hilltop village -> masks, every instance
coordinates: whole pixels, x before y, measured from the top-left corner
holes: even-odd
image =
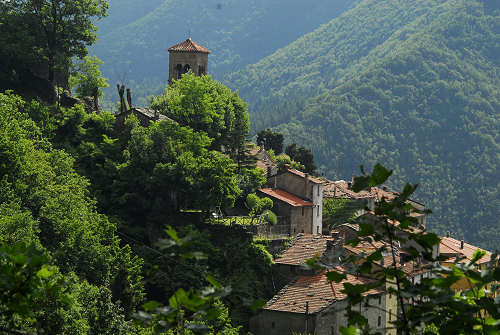
[[[500,189],[498,168],[500,164],[500,4],[498,0],[431,1],[341,0],[294,1],[76,0],[0,0],[0,267],[0,334],[47,335],[400,335],[500,335],[500,251]]]
[[[271,211],[276,214],[276,222],[266,222],[262,215],[240,214],[240,211],[229,208],[213,209],[214,224],[229,225],[234,228],[243,229],[255,237],[262,237],[278,245],[284,241],[290,241],[287,246],[274,255],[273,278],[275,294],[250,321],[249,330],[256,335],[307,334],[330,335],[340,334],[339,328],[349,326],[345,311],[347,305],[344,285],[369,284],[377,280],[378,274],[392,267],[402,270],[410,281],[417,286],[425,278],[432,278],[431,268],[436,265],[422,259],[414,260],[407,251],[409,247],[419,247],[410,241],[406,245],[385,239],[379,240],[372,238],[353,245],[348,242],[356,238],[361,225],[371,224],[375,231],[386,222],[397,227],[400,222],[387,220],[375,214],[377,203],[394,201],[400,194],[385,187],[373,187],[357,192],[353,190],[354,180],[330,180],[300,171],[287,164],[279,164],[265,148],[249,143],[248,158],[265,174],[267,181],[264,186],[254,190],[260,198],[272,199]],[[387,283],[385,287],[370,290],[362,294],[367,302],[359,306],[359,311],[367,320],[372,329],[385,334],[396,335],[398,331],[391,325],[401,312],[400,302],[391,288],[394,284]],[[187,73],[199,76],[207,74],[209,50],[189,38],[169,48],[169,83]],[[475,252],[481,249],[447,233],[433,249],[433,257],[440,260],[442,266],[451,266],[458,260],[464,263],[472,260]],[[132,107],[121,112],[116,119],[123,124],[129,115],[134,114],[143,126],[147,126],[153,121],[175,122],[157,111],[146,108]],[[354,256],[365,259],[382,248],[382,259],[372,262],[370,274],[361,275],[353,273],[341,263],[340,259]],[[414,221],[408,232],[426,232],[426,217],[425,204],[413,199],[408,199],[408,214]],[[326,224],[323,220],[324,204],[330,200],[346,201],[351,207],[350,217],[344,221],[345,217],[335,218]],[[341,282],[330,282],[326,276],[327,268],[346,275]],[[463,279],[451,287],[458,291],[470,288],[471,284]],[[487,252],[477,263],[480,270],[490,261],[491,253]],[[312,259],[322,264],[321,270],[307,265]],[[403,303],[412,304],[414,298]]]

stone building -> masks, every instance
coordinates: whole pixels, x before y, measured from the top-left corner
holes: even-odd
[[[269,177],[276,175],[278,170],[278,166],[274,160],[264,148],[260,147],[254,147],[249,150],[249,155],[256,160],[256,167],[260,168],[266,172],[266,176]]]
[[[289,226],[290,234],[295,235],[299,233],[314,234],[322,234],[323,185],[324,181],[297,170],[286,167],[275,175],[268,179],[270,183],[274,187],[258,189],[262,195],[272,198],[274,205],[273,210],[278,216],[286,217]]]
[[[308,260],[314,257],[322,257],[328,253],[327,250],[331,249],[337,240],[330,235],[320,235],[298,234],[296,238],[292,241],[290,245],[274,262],[274,270],[276,281],[276,285],[280,288],[292,281],[298,275],[302,274],[304,275],[310,272],[306,270],[301,266]]]
[[[192,71],[192,73],[198,76],[205,75],[208,69],[208,54],[211,52],[206,48],[188,38],[184,41],[168,48],[169,56],[169,84],[175,79],[181,78],[182,74]]]
[[[376,203],[385,199],[385,201],[392,201],[400,194],[390,190],[385,186],[381,188],[377,187],[373,187],[368,190],[362,190],[356,193],[352,188],[353,182],[344,180],[332,181],[329,180],[325,183],[323,188],[324,192],[324,198],[343,199],[347,199],[352,201],[352,207],[359,208],[355,216],[360,216],[368,212],[365,208],[373,212]],[[426,213],[421,213],[413,212],[409,214],[416,218],[422,227],[426,227]],[[408,199],[407,203],[413,206],[418,211],[423,211],[426,209],[424,204],[412,199]],[[341,224],[345,222],[337,222],[337,224]]]
[[[311,275],[300,275],[292,282],[279,291],[265,306],[261,312],[250,320],[250,331],[256,335],[284,335],[301,334],[334,335],[340,334],[339,330],[341,326],[347,327],[347,319],[345,315],[345,310],[347,306],[346,295],[342,292],[346,283],[353,284],[369,284],[372,280],[368,278],[346,274],[346,279],[339,283],[334,282],[329,283],[324,272]],[[367,318],[372,329],[386,334],[396,335],[395,330],[390,330],[390,321],[394,320],[397,312],[397,301],[395,296],[386,294],[385,290],[372,289],[364,294],[365,298],[369,300],[369,305],[361,304],[355,307]],[[336,271],[342,272],[343,268],[337,267]]]
[[[141,126],[145,127],[149,126],[151,121],[167,121],[171,122],[176,123],[176,122],[164,115],[155,110],[147,108],[142,108],[134,107],[126,111],[121,113],[116,116],[117,122],[117,127],[121,128],[124,124],[127,117],[133,114],[137,117]]]

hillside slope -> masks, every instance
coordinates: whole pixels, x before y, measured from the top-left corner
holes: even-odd
[[[145,0],[110,0],[109,16],[97,23],[99,27],[99,42],[89,51],[104,60],[103,72],[113,86],[118,81],[122,81],[135,88],[134,96],[150,95],[163,89],[168,75],[168,47],[185,39],[190,35],[194,40],[207,47],[212,51],[209,62],[209,73],[217,77],[228,71],[236,71],[267,56],[340,14],[360,0],[317,0],[305,2],[298,0],[254,0],[250,1],[236,0]],[[108,92],[115,93],[110,88]]]
[[[500,174],[497,170],[500,162],[500,11],[476,1],[399,1],[365,0],[355,8],[256,64],[227,77],[227,83],[240,88],[241,95],[251,102],[251,117],[256,129],[274,125],[289,139],[312,147],[323,172],[330,176],[349,176],[358,173],[360,164],[370,166],[379,161],[396,170],[396,184],[407,180],[421,183],[418,196],[435,211],[429,221],[429,228],[443,232],[449,229],[457,237],[495,249],[500,241]]]

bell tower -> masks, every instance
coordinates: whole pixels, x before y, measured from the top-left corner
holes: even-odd
[[[207,73],[208,65],[208,55],[211,51],[188,38],[184,41],[169,48],[168,47],[169,57],[169,85],[175,79],[179,79],[182,75],[190,70],[197,76],[205,75]]]

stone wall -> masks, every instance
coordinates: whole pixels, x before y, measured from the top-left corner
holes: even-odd
[[[307,316],[304,314],[298,313],[282,312],[276,311],[264,310],[250,320],[250,331],[255,335],[281,335],[304,334],[306,333],[306,326],[309,333],[313,333],[315,328],[315,319],[314,315]]]
[[[194,74],[199,76],[207,73],[208,69],[208,53],[192,52],[181,52],[171,51],[169,59],[169,83],[171,83],[172,79],[178,79],[184,72],[185,66],[188,65],[191,70]],[[179,73],[179,68],[183,70]]]
[[[299,233],[313,234],[312,227],[313,207],[291,207],[290,216],[291,228],[291,232],[294,236]]]
[[[281,173],[276,176],[276,184],[277,188],[282,189],[299,197],[304,198],[311,199],[311,194],[312,190],[310,189],[313,184],[309,183],[307,191],[306,192],[305,185],[305,179],[297,175],[290,173]]]

